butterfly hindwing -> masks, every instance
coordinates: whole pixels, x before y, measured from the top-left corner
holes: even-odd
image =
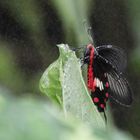
[[[108,71],[107,75],[110,87],[109,90],[110,88],[110,97],[117,102],[123,105],[127,106],[131,105],[132,101],[132,92],[127,80],[126,80],[122,74],[118,74],[113,70],[109,72]]]

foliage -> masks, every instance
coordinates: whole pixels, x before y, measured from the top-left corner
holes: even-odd
[[[90,7],[90,0],[76,0],[78,1],[72,0],[65,0],[61,1],[57,0],[53,0],[53,2],[56,8],[57,9],[60,16],[63,20],[63,25],[69,42],[72,38],[73,39],[80,45],[84,43],[87,43],[89,40],[87,36],[87,35],[86,31],[84,27],[84,23],[85,21],[88,26],[88,14]],[[73,34],[75,38],[75,40],[71,35]]]
[[[92,125],[96,125],[96,127],[105,127],[104,121],[103,120],[93,104],[83,80],[80,67],[80,63],[78,63],[78,60],[74,52],[69,49],[68,45],[62,45],[59,45],[60,52],[60,56],[57,61],[50,65],[50,67],[46,70],[41,79],[40,84],[41,90],[50,97],[51,100],[58,101],[59,105],[60,103],[67,117],[70,114],[68,113],[72,114],[78,118]]]
[[[93,125],[92,128],[87,126],[80,121],[75,118],[69,116],[68,115],[66,120],[65,117],[61,111],[55,107],[55,108],[52,106],[41,101],[34,99],[36,98],[31,97],[19,99],[12,97],[8,95],[9,91],[7,91],[4,89],[0,88],[0,125],[0,139],[5,140],[39,140],[71,140],[75,140],[79,139],[84,140],[86,139],[91,140],[118,140],[116,139],[123,140],[131,140],[131,137],[129,137],[115,130],[110,133],[109,133],[105,130],[93,128],[95,127]]]
[[[80,120],[85,124],[90,127],[93,127],[93,130],[97,131],[102,131],[103,134],[107,133],[108,135],[108,131],[106,132],[106,128],[105,123],[101,115],[96,109],[90,97],[87,89],[84,83],[82,76],[80,67],[80,63],[78,63],[78,60],[74,52],[69,49],[68,45],[61,44],[60,46],[59,44],[60,55],[57,61],[56,61],[48,67],[48,68],[44,73],[40,81],[40,85],[41,91],[45,93],[51,100],[59,103],[63,109],[66,120],[72,115],[73,116]],[[111,139],[117,139],[120,134],[118,131],[118,135],[116,132],[117,132],[113,125],[109,125],[109,126],[108,130],[113,130],[112,131],[112,135],[117,135],[113,137],[111,135]],[[95,133],[92,137],[93,139],[99,136]],[[120,139],[125,139],[125,137],[120,137]],[[104,140],[104,137],[100,138]]]
[[[96,33],[95,37],[97,42],[101,45],[103,43],[112,43],[112,39],[117,44],[119,39],[121,44],[125,47],[124,42],[127,41],[129,45],[126,45],[126,51],[130,53],[129,62],[129,70],[132,87],[134,89],[135,97],[135,101],[133,107],[127,110],[120,107],[122,111],[115,109],[112,112],[117,112],[115,116],[122,127],[132,132],[136,136],[140,137],[139,129],[139,125],[135,125],[140,121],[139,102],[139,98],[140,60],[139,50],[140,42],[140,31],[139,22],[140,16],[139,7],[140,3],[139,0],[117,1],[113,1],[107,0],[105,1],[91,0],[38,0],[1,0],[0,3],[0,53],[0,87],[10,91],[10,94],[14,93],[19,96],[30,93],[30,94],[40,96],[40,92],[38,88],[38,82],[44,70],[53,60],[57,58],[58,52],[55,44],[66,42],[75,47],[89,43],[88,37],[83,25],[83,21],[85,20],[93,26],[93,32]],[[59,60],[52,64],[53,68],[49,74],[49,78],[53,84],[58,85],[55,87],[46,87],[42,87],[45,93],[51,98],[53,102],[60,104],[63,108],[62,94],[63,88],[60,80],[58,80],[59,75],[57,71],[61,72],[60,67],[64,70],[64,68]],[[86,97],[90,105],[90,100],[85,90],[84,92]],[[57,80],[55,81],[50,78],[55,76]],[[80,102],[76,100],[78,104],[76,107],[81,106]],[[115,26],[115,30],[111,30],[112,28],[105,28]],[[12,113],[13,109],[8,117],[10,121],[10,115],[14,115]],[[9,101],[9,107],[11,103],[9,99],[6,103],[7,105]],[[115,24],[113,25],[114,19],[117,19]],[[4,117],[6,112],[2,112]],[[56,95],[52,94],[57,91]],[[123,121],[119,117],[124,118]],[[80,83],[83,84],[82,79]],[[130,35],[129,40],[127,37]],[[2,93],[6,94],[3,90]],[[17,108],[18,104],[15,103]],[[66,69],[68,73],[69,69]],[[77,69],[79,74],[80,74],[79,70]],[[27,113],[23,111],[23,114]],[[23,123],[18,121],[17,123]],[[81,130],[79,136],[82,133]],[[4,126],[1,131],[5,128]],[[82,87],[86,90],[84,86]],[[118,15],[116,11],[118,11]],[[24,121],[24,115],[23,116]]]

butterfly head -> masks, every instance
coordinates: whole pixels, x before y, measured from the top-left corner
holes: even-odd
[[[96,55],[96,51],[95,47],[91,44],[90,44],[86,46],[84,54],[84,62],[85,64],[89,64],[91,56],[93,53],[94,51],[94,54],[93,59]]]

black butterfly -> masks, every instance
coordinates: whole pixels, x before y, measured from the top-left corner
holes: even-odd
[[[107,100],[110,98],[117,102],[118,103],[125,106],[130,106],[132,102],[132,92],[127,80],[125,78],[123,74],[124,71],[126,66],[126,57],[122,49],[115,47],[111,45],[107,45],[99,46],[95,48],[92,44],[88,44],[86,48],[84,54],[83,64],[87,64],[88,66],[88,70],[87,74],[88,79],[88,83],[87,84],[90,91],[91,89],[91,96],[94,103],[96,105],[99,112],[104,112],[106,105]],[[105,117],[106,119],[106,114]]]

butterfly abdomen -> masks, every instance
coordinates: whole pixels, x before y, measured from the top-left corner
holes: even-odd
[[[94,55],[94,49],[90,43],[87,47],[87,48],[89,52],[89,56],[88,67],[88,71],[87,75],[88,73],[87,77],[88,79],[87,84],[88,88],[92,90],[92,91],[96,90],[93,88],[95,88],[94,77],[93,79],[94,75],[93,67]]]

